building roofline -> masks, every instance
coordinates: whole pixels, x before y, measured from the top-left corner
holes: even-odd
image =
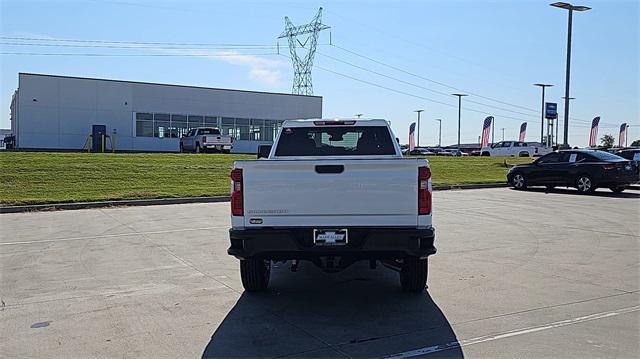
[[[322,99],[322,96],[310,95],[291,94],[274,92],[269,92],[246,90],[220,88],[197,86],[170,84],[136,81],[109,79],[85,77],[73,76],[57,75],[36,73],[18,72],[18,75],[40,76],[45,77],[63,78],[72,79],[103,81],[114,82],[138,84],[149,85],[168,86],[186,88],[202,89],[211,90],[230,91],[248,93],[267,94],[271,95],[294,96],[313,98],[318,98]]]

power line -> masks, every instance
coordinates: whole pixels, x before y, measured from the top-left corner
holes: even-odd
[[[81,56],[90,57],[205,57],[227,57],[250,56],[279,55],[276,53],[249,53],[227,54],[112,54],[90,53],[45,53],[23,52],[0,52],[0,54],[5,55],[34,56],[74,56],[83,57]]]
[[[328,72],[363,83],[380,88],[400,94],[429,101],[432,102],[441,104],[450,107],[457,108],[457,106],[449,103],[447,103],[430,98],[422,96],[399,90],[365,80],[364,80],[326,68],[319,66],[315,66],[324,71]],[[511,119],[519,121],[525,121],[524,119],[518,118],[497,114],[487,112],[467,107],[465,107],[465,110],[483,114],[486,115],[492,115],[496,116],[500,118],[504,118]],[[288,58],[290,58],[285,55],[280,55]]]
[[[480,95],[476,93],[464,90],[448,84],[423,76],[411,72],[372,58],[354,51],[344,48],[338,45],[332,44],[332,46],[351,54],[368,60],[381,65],[395,70],[439,85],[453,90],[467,93],[484,99],[533,112],[539,113],[539,110],[537,110],[499,100],[491,97]],[[500,109],[515,113],[522,114],[528,116],[536,116],[531,114],[525,114],[521,112],[500,108]],[[570,117],[570,119],[581,122],[588,123],[591,121]],[[482,105],[492,107],[492,106],[470,100],[466,100],[466,102],[471,102]],[[435,89],[431,91],[437,92]]]
[[[335,61],[340,62],[365,71],[399,82],[422,89],[428,91],[448,97],[452,96],[448,93],[436,90],[429,88],[397,78],[360,66],[354,64],[334,57],[318,52],[317,53],[323,56],[331,59]],[[535,117],[536,115],[525,113],[504,108],[479,102],[472,100],[466,100],[466,102],[470,102],[475,104],[509,112],[522,115],[531,117]]]
[[[218,50],[249,50],[272,49],[276,49],[278,45],[262,46],[256,46],[240,47],[240,45],[236,46],[219,46],[195,47],[169,46],[167,47],[130,45],[125,46],[121,45],[90,45],[84,44],[80,45],[72,44],[64,44],[28,43],[6,42],[0,42],[0,45],[15,46],[51,47],[87,48],[97,48],[120,49],[156,49],[160,50],[164,49],[197,50],[203,50],[207,49]]]
[[[513,104],[482,95],[452,86],[442,82],[413,73],[408,71],[386,63],[372,58],[368,56],[355,52],[337,45],[333,44],[332,46],[356,56],[363,58],[386,67],[388,67],[400,72],[428,81],[453,90],[463,92],[485,99],[499,103],[515,107],[534,112],[539,112],[536,110],[522,106]]]
[[[60,38],[26,37],[22,37],[0,36],[0,39],[11,40],[37,41],[58,42],[85,43],[119,44],[149,45],[168,45],[191,46],[246,46],[244,47],[253,46],[276,46],[269,44],[244,44],[222,43],[196,43],[174,42],[152,42],[132,41],[110,40],[93,40]]]

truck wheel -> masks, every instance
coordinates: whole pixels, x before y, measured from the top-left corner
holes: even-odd
[[[530,157],[530,156],[529,152],[523,151],[519,153],[519,157]]]
[[[271,265],[270,261],[261,259],[251,258],[250,259],[240,260],[240,266],[241,278],[243,286],[247,291],[252,292],[263,291],[267,289],[270,277],[270,273]]]
[[[428,271],[428,260],[415,257],[409,257],[404,260],[404,265],[400,272],[400,280],[403,291],[417,293],[423,292],[426,286]]]
[[[489,157],[490,155],[490,153],[485,151],[486,152],[482,152],[481,156],[485,156]]]

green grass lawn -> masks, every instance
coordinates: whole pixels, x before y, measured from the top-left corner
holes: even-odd
[[[237,159],[254,159],[254,155],[194,154],[112,154],[1,152],[0,157],[0,204],[5,205],[90,201],[227,195],[229,190],[229,172],[233,161]],[[470,157],[461,158],[439,157],[430,157],[434,184],[458,184],[504,182],[507,169],[504,158]],[[530,161],[530,159],[507,158],[508,165]]]

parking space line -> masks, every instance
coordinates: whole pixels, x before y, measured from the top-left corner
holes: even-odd
[[[59,238],[43,240],[27,241],[10,242],[0,243],[0,246],[17,245],[31,244],[46,243],[55,242],[72,241],[79,240],[102,239],[117,237],[121,237],[139,235],[147,235],[162,234],[179,232],[196,231],[206,230],[213,229],[226,229],[231,227],[229,226],[214,226],[210,227],[191,228],[168,230],[159,231],[143,232],[132,232],[116,234],[109,234],[94,236],[77,237],[67,238]]]
[[[447,343],[416,349],[391,355],[386,357],[388,359],[401,359],[430,354],[443,351],[481,343],[522,335],[565,326],[572,325],[584,322],[606,318],[633,312],[640,310],[640,306],[635,306],[623,308],[611,311],[596,313],[588,315],[565,320],[558,321],[542,325],[518,329],[494,335],[489,335],[468,339],[455,341]]]

